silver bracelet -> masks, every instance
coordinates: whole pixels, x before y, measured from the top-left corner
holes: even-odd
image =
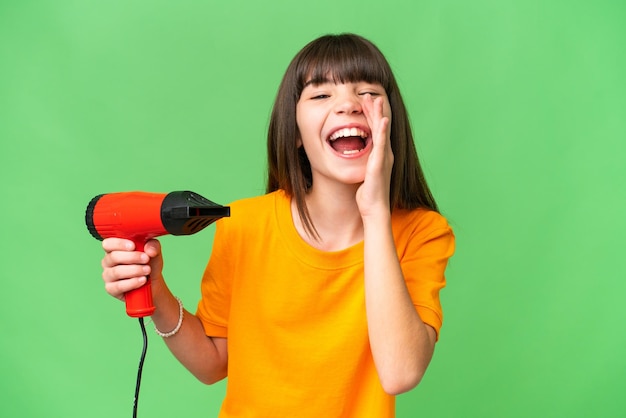
[[[164,338],[168,338],[174,336],[180,329],[182,325],[183,319],[184,314],[182,301],[177,297],[174,298],[178,301],[179,309],[179,319],[177,324],[173,330],[169,332],[164,333],[157,329],[156,324],[154,327],[156,333],[160,336]]]

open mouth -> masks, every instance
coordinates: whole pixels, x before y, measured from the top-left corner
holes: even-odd
[[[331,134],[328,139],[328,142],[334,150],[343,155],[354,155],[359,153],[365,149],[369,140],[369,134],[362,129],[355,127],[350,128],[341,128]]]

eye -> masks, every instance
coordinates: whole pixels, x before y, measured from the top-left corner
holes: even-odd
[[[359,83],[358,88],[358,94],[362,96],[370,95],[373,97],[377,97],[381,96],[385,94],[384,88],[380,85],[376,83],[370,83],[362,82],[364,83]]]
[[[330,97],[330,95],[326,94],[316,94],[318,95],[314,95],[310,98],[313,100],[316,100],[325,99]]]

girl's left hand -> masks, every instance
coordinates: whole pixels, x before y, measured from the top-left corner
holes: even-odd
[[[358,188],[356,196],[357,202],[362,218],[390,213],[390,184],[394,158],[391,146],[390,133],[390,123],[391,113],[389,109],[385,109],[385,100],[381,97],[373,98],[368,94],[363,101],[363,111],[371,131],[373,146],[367,162],[364,183]]]

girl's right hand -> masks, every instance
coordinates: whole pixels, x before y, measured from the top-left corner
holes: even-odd
[[[153,285],[155,281],[162,280],[162,271],[163,263],[160,243],[154,239],[147,242],[144,246],[144,252],[135,251],[135,244],[130,240],[115,238],[108,238],[103,240],[102,244],[105,254],[102,260],[103,271],[102,276],[107,293],[120,300],[124,300],[124,294],[129,291],[140,287],[145,283],[149,274]]]

